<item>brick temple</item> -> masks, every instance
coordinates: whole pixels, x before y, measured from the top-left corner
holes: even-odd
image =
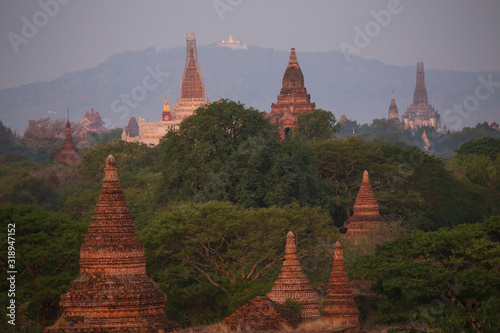
[[[266,296],[279,304],[284,304],[287,299],[293,298],[300,302],[302,306],[301,311],[302,318],[314,318],[319,317],[319,300],[318,295],[311,286],[300,264],[297,253],[294,234],[290,231],[287,235],[285,254],[285,259],[280,273],[272,289]]]
[[[365,169],[362,181],[353,209],[353,215],[346,221],[347,232],[346,234],[349,239],[363,235],[367,235],[370,233],[370,229],[376,228],[382,220],[379,211],[379,207],[369,180],[369,174]]]
[[[202,72],[198,60],[197,53],[196,38],[194,33],[185,33],[186,41],[186,61],[180,85],[180,97],[176,100],[171,109],[166,96],[165,99],[161,116],[159,122],[151,121],[147,118],[139,117],[138,130],[139,134],[135,137],[131,137],[126,129],[122,135],[122,140],[130,142],[140,142],[151,145],[157,145],[162,137],[172,128],[177,129],[184,118],[191,116],[195,110],[208,104],[209,102],[205,95],[205,87]]]
[[[407,108],[402,117],[405,128],[409,128],[415,130],[423,126],[430,126],[440,130],[441,124],[440,116],[436,109],[428,102],[428,97],[427,90],[425,85],[424,64],[422,61],[417,62],[416,83],[413,96],[413,103]]]
[[[68,111],[68,117],[66,125],[66,133],[65,138],[63,144],[59,153],[54,156],[54,161],[64,163],[71,166],[81,164],[82,160],[79,154],[77,153],[75,145],[71,135],[71,128],[69,120],[69,109]]]
[[[277,103],[273,103],[271,106],[271,112],[266,114],[266,118],[268,118],[271,123],[279,125],[281,128],[281,136],[284,138],[292,128],[297,127],[297,116],[301,114],[312,112],[316,108],[315,103],[311,103],[310,93],[308,94],[304,84],[304,77],[297,60],[295,50],[292,46],[289,62],[284,74],[282,82],[282,88],[277,98]]]
[[[102,190],[83,245],[80,251],[80,274],[71,284],[69,291],[61,296],[60,304],[62,317],[53,327],[44,329],[44,333],[63,332],[67,333],[108,332],[169,332],[178,329],[177,323],[168,320],[164,312],[165,295],[158,289],[146,273],[146,261],[143,245],[139,242],[134,223],[129,212],[117,174],[116,161],[111,154],[106,160],[105,175]]]
[[[301,317],[299,314],[292,311],[264,296],[260,296],[249,301],[238,309],[231,315],[220,322],[232,330],[242,329],[257,330],[275,330],[282,329],[284,325],[295,328],[301,323]]]
[[[346,272],[343,257],[342,245],[337,241],[334,247],[334,260],[331,272],[326,296],[322,304],[322,317],[326,319],[341,323],[346,326],[354,326],[359,325],[358,318],[358,310]]]

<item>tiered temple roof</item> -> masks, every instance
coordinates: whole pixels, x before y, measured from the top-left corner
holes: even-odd
[[[300,302],[302,306],[301,311],[302,318],[312,318],[319,317],[319,300],[318,295],[311,286],[300,264],[297,253],[294,234],[290,231],[287,235],[285,254],[285,259],[280,273],[272,289],[266,296],[279,304],[284,304],[287,299],[293,298]]]
[[[413,96],[413,104],[407,108],[402,117],[403,122],[406,128],[410,128],[415,130],[423,126],[430,126],[440,130],[441,126],[441,122],[439,114],[432,105],[428,103],[428,96],[425,84],[424,67],[424,63],[420,60],[417,64],[416,83]]]
[[[271,106],[271,112],[266,114],[266,118],[272,123],[280,125],[282,128],[281,133],[283,138],[287,134],[290,129],[297,126],[297,115],[312,112],[316,108],[315,103],[311,103],[310,98],[310,94],[308,94],[304,84],[304,77],[297,60],[295,50],[292,46],[289,62],[284,74],[282,84],[282,88],[277,98],[277,103],[273,103]]]
[[[364,171],[363,176],[362,183],[355,202],[353,210],[353,215],[347,220],[347,238],[353,238],[365,234],[378,225],[382,220],[379,211],[379,207],[374,195],[373,189],[370,184],[368,171]]]
[[[146,273],[146,262],[143,245],[139,242],[134,223],[131,218],[117,175],[116,161],[111,154],[106,161],[104,182],[98,202],[83,245],[80,251],[80,274],[72,283],[68,292],[62,295],[60,303],[63,321],[57,328],[48,328],[43,331],[47,333],[58,332],[148,332],[173,331],[179,327],[176,323],[168,320],[164,312],[165,295],[158,289]]]
[[[358,318],[358,310],[346,272],[343,257],[342,245],[337,241],[334,247],[334,260],[331,271],[327,294],[322,305],[322,317],[326,319],[338,322],[339,321],[345,325],[359,325]]]
[[[135,117],[133,116],[131,116],[129,120],[129,122],[127,126],[126,125],[126,130],[129,135],[136,136],[139,134],[139,126]]]
[[[180,91],[180,99],[177,99],[172,108],[173,118],[183,118],[192,115],[193,111],[202,106],[206,105],[208,101],[205,97],[205,89],[203,76],[198,61],[195,33],[186,34],[186,62],[181,82]]]
[[[86,131],[101,132],[109,130],[102,125],[104,125],[104,121],[102,119],[100,114],[96,108],[95,112],[93,107],[92,105],[90,113],[87,108],[87,110],[81,122],[79,123],[83,125],[83,130]]]
[[[82,161],[80,156],[77,152],[71,135],[71,131],[69,119],[69,113],[68,118],[66,125],[66,135],[63,144],[59,153],[55,155],[54,159],[56,162],[60,162],[65,163],[69,165],[79,165]]]

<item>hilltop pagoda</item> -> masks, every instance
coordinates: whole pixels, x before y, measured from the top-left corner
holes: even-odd
[[[44,330],[45,333],[62,332],[66,333],[109,332],[169,332],[177,329],[179,325],[167,319],[164,310],[165,296],[146,274],[146,261],[143,244],[139,243],[134,223],[131,218],[117,175],[116,160],[110,154],[106,161],[105,174],[102,190],[83,245],[80,251],[80,274],[71,284],[69,291],[61,296],[60,306],[62,314],[58,325]]]
[[[351,326],[355,326],[359,325],[357,304],[356,304],[345,268],[341,243],[337,241],[334,247],[334,262],[333,262],[326,296],[322,304],[322,317],[328,320],[335,321],[340,321],[342,325]]]
[[[280,304],[284,304],[287,299],[291,298],[295,299],[301,303],[301,314],[302,318],[314,318],[319,317],[319,299],[318,295],[311,286],[300,264],[297,253],[294,234],[290,231],[287,235],[285,254],[285,259],[280,273],[272,289],[267,295],[268,298]]]
[[[354,238],[363,235],[368,235],[372,229],[377,227],[382,220],[379,211],[379,207],[374,195],[373,189],[370,184],[368,171],[364,170],[362,182],[353,209],[353,214],[346,223],[347,230],[346,234],[348,238]]]
[[[271,123],[279,125],[281,128],[281,135],[283,139],[291,129],[297,126],[297,116],[301,114],[308,113],[314,111],[316,107],[315,104],[310,101],[310,94],[308,94],[304,84],[304,77],[297,60],[295,50],[292,46],[289,62],[284,74],[282,82],[282,88],[277,98],[277,103],[273,103],[271,106],[271,112],[266,114],[266,118],[268,118]]]
[[[77,153],[74,142],[71,135],[71,128],[69,120],[69,108],[68,110],[68,114],[66,126],[66,135],[63,144],[59,153],[54,156],[54,161],[64,163],[71,166],[81,164],[82,160],[79,154]]]
[[[417,62],[416,83],[413,96],[413,104],[407,108],[402,117],[405,128],[409,128],[415,130],[423,126],[430,126],[440,130],[441,124],[440,116],[436,109],[428,102],[428,96],[425,84],[424,67],[424,63],[420,61]]]

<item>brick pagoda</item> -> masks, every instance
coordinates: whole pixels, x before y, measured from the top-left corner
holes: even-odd
[[[379,207],[374,195],[373,189],[370,184],[368,171],[364,171],[362,183],[355,202],[353,210],[353,214],[348,220],[346,224],[347,228],[347,237],[350,238],[357,237],[363,235],[367,235],[371,229],[377,226],[382,220],[379,211]]]
[[[302,318],[314,318],[319,317],[319,300],[318,295],[311,286],[302,268],[298,259],[294,234],[290,231],[287,235],[285,254],[285,259],[280,273],[272,289],[266,296],[279,304],[284,304],[287,298],[294,298],[302,304],[301,312]]]
[[[230,316],[224,319],[221,323],[233,330],[241,329],[258,330],[280,330],[285,325],[295,328],[301,323],[301,316],[298,314],[292,311],[264,296],[260,296],[251,300],[239,308]]]
[[[358,318],[358,310],[345,269],[341,244],[337,241],[334,247],[334,260],[332,267],[329,283],[326,296],[322,305],[322,317],[328,320],[339,322],[347,326],[352,326],[359,325]]]
[[[277,98],[277,103],[273,103],[271,106],[271,112],[266,114],[266,118],[268,118],[270,122],[281,126],[281,135],[283,138],[288,134],[289,130],[297,126],[297,115],[311,112],[315,110],[315,103],[311,103],[310,98],[310,94],[308,94],[304,84],[304,77],[297,60],[295,50],[292,46],[289,62],[284,74],[282,82],[282,88]]]
[[[57,162],[61,162],[67,164],[71,166],[80,164],[82,161],[80,156],[77,152],[75,147],[74,142],[71,136],[71,131],[69,119],[69,109],[68,111],[68,117],[66,125],[66,135],[63,144],[59,153],[55,155],[54,160]]]
[[[44,333],[61,332],[70,333],[105,332],[168,332],[179,328],[176,323],[168,320],[164,312],[165,295],[158,289],[146,273],[146,262],[143,245],[139,242],[134,223],[131,218],[117,175],[116,161],[111,154],[106,161],[104,182],[98,202],[83,245],[80,251],[80,274],[72,283],[68,292],[62,295],[60,303],[62,318],[54,327],[44,329]]]

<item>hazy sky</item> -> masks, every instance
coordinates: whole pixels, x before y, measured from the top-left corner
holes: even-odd
[[[249,45],[287,50],[293,45],[299,51],[340,51],[340,44],[356,47],[359,56],[395,65],[414,65],[418,58],[424,59],[426,68],[474,71],[500,71],[500,0],[399,0],[346,1],[248,0],[203,0],[177,1],[141,0],[42,0],[36,1],[0,0],[0,89],[18,86],[27,83],[54,79],[67,72],[77,71],[92,67],[105,60],[112,54],[129,49],[136,50],[154,46],[165,48],[185,45],[184,32],[196,32],[198,45],[210,44],[227,38],[229,34]],[[368,40],[358,36],[360,31],[367,34]],[[378,24],[373,13],[381,13]]]

